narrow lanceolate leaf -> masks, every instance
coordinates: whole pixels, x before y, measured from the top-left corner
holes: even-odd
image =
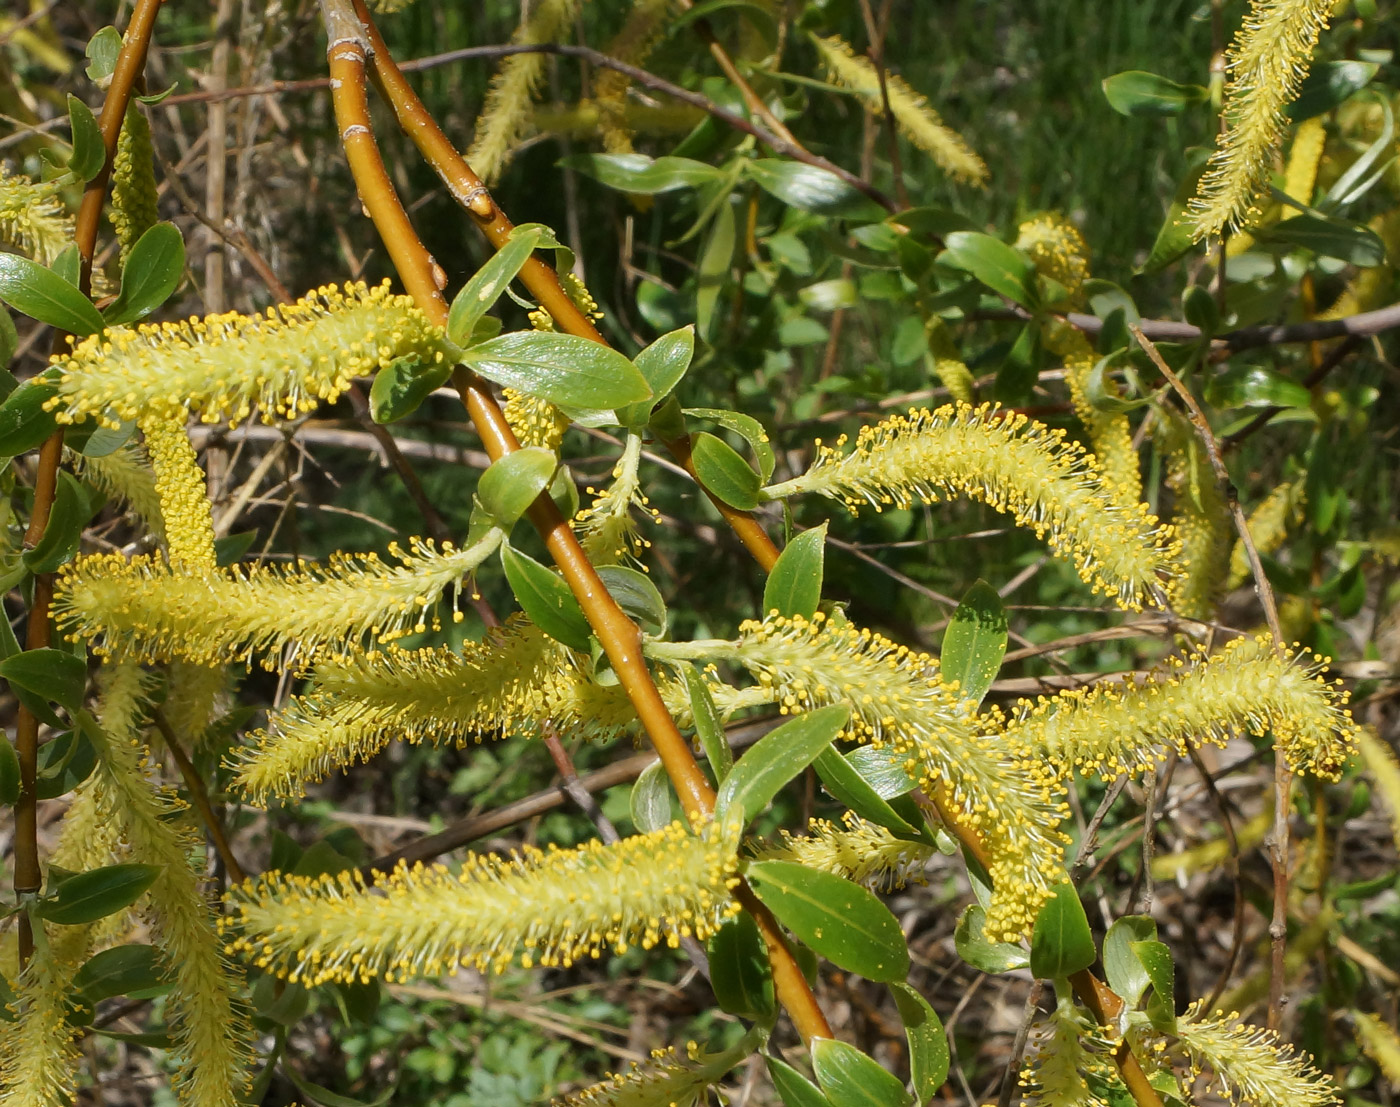
[[[76,287],[51,270],[27,258],[11,253],[2,253],[0,257],[0,300],[21,313],[74,335],[92,335],[103,329],[103,318],[89,299]]]
[[[815,614],[820,600],[824,569],[824,547],[828,524],[824,523],[794,537],[780,555],[770,571],[765,585],[763,605],[765,614],[775,612],[782,616],[811,618]]]
[[[1047,540],[1054,552],[1072,562],[1087,583],[1131,610],[1159,591],[1161,579],[1175,571],[1176,544],[1144,507],[1120,503],[1104,482],[1092,458],[1060,431],[990,406],[955,405],[895,417],[860,431],[853,450],[822,445],[806,474],[763,490],[768,499],[813,492],[841,501],[853,512],[864,506],[879,508],[965,496],[988,503]]]
[[[738,908],[730,893],[737,880],[738,823],[713,823],[697,835],[680,822],[606,846],[596,840],[575,849],[543,851],[528,847],[512,855],[469,854],[455,875],[442,866],[401,868],[371,887],[355,870],[310,880],[273,874],[230,893],[230,948],[290,981],[311,984],[440,975],[464,964],[499,973],[512,964],[563,967],[635,946],[677,945],[683,936],[705,940]]]
[[[108,326],[130,324],[147,316],[172,295],[183,276],[185,261],[185,246],[179,230],[172,223],[159,223],[147,230],[132,247],[123,265],[121,290],[117,298],[102,314]]]
[[[720,438],[702,431],[692,437],[692,459],[701,484],[725,503],[742,510],[749,510],[757,506],[760,478],[748,463],[731,447]]]
[[[743,1018],[760,1021],[770,1020],[775,1012],[775,994],[771,971],[764,942],[751,915],[740,912],[723,924],[710,940],[708,948],[711,971],[711,982],[717,1002],[723,1010]]]
[[[1042,907],[1036,921],[1031,941],[1031,970],[1036,977],[1044,979],[1061,979],[1092,965],[1097,955],[1092,934],[1079,896],[1072,884],[1064,883],[1057,887],[1053,896]]]
[[[483,264],[467,282],[452,301],[447,322],[447,337],[458,346],[466,345],[479,321],[493,306],[532,255],[540,240],[540,230],[536,227],[516,227],[505,245]]]
[[[159,869],[151,865],[130,863],[109,866],[69,877],[60,884],[53,898],[41,901],[37,909],[38,916],[51,922],[67,925],[76,925],[95,921],[131,905],[152,885],[159,874]]]
[[[813,1068],[823,1092],[834,1107],[907,1107],[911,1100],[902,1082],[878,1063],[849,1044],[831,1039],[815,1039],[811,1047]]]
[[[716,798],[716,810],[722,812],[734,811],[747,824],[770,803],[783,786],[804,770],[837,736],[850,718],[850,710],[842,704],[808,712],[774,730],[759,741],[738,761],[723,783]]]
[[[525,614],[550,636],[577,651],[587,652],[591,628],[568,585],[558,574],[526,555],[505,544],[501,549],[502,563],[511,589]]]
[[[462,357],[474,370],[487,379],[563,407],[582,409],[611,409],[646,400],[653,394],[645,378],[625,356],[598,342],[573,335],[534,331],[509,333],[468,348]]]

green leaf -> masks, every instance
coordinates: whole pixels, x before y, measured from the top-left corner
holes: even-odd
[[[60,925],[76,925],[93,922],[130,906],[154,883],[162,869],[158,865],[123,863],[76,874],[62,881],[51,899],[40,899],[35,911],[40,918]]]
[[[761,481],[759,476],[737,452],[721,439],[707,432],[698,432],[692,436],[692,459],[701,484],[725,503],[742,510],[751,510],[758,506]]]
[[[711,985],[720,1008],[728,1013],[747,1019],[763,1022],[773,1019],[776,1011],[774,986],[765,944],[752,917],[745,911],[726,921],[708,942],[708,952],[711,971]]]
[[[552,451],[539,447],[529,447],[517,450],[496,460],[483,474],[478,484],[476,495],[482,506],[503,528],[508,528],[518,520],[535,500],[548,488],[558,464],[558,459]]]
[[[449,380],[453,367],[449,360],[431,365],[412,355],[398,358],[377,373],[371,385],[369,403],[371,417],[377,424],[388,424],[403,418],[415,411],[430,394]]]
[[[0,368],[7,367],[12,359],[18,347],[19,341],[17,330],[9,312],[0,305]],[[14,391],[12,386],[8,391]],[[9,374],[11,381],[13,376]]]
[[[63,444],[89,458],[99,458],[109,456],[130,440],[135,430],[135,422],[125,420],[116,427],[99,425],[92,419],[67,428]]]
[[[0,805],[14,805],[20,796],[20,769],[17,755],[7,735],[0,738]]]
[[[692,324],[662,335],[639,353],[633,363],[652,389],[652,399],[620,409],[617,413],[620,424],[635,430],[645,426],[656,403],[670,394],[689,368],[694,354],[695,328]]]
[[[711,421],[741,436],[753,451],[758,464],[761,479],[766,482],[771,476],[775,466],[775,455],[765,427],[754,417],[733,410],[713,408],[684,408],[683,414]]]
[[[889,985],[905,1028],[910,1050],[910,1067],[916,1103],[927,1104],[946,1081],[950,1060],[950,1053],[946,1032],[937,1014],[920,993],[906,983],[894,983]]]
[[[1289,119],[1296,123],[1332,110],[1368,84],[1378,72],[1379,66],[1376,62],[1341,60],[1315,63],[1304,80],[1298,96],[1286,109]]]
[[[18,456],[41,445],[56,431],[58,425],[52,414],[44,410],[44,403],[58,394],[57,385],[49,380],[36,378],[25,381],[0,403],[0,457]]]
[[[121,33],[113,26],[109,25],[100,29],[88,42],[85,53],[91,64],[84,70],[89,79],[95,83],[101,82],[112,75],[121,48],[122,38]]]
[[[84,184],[97,176],[105,163],[106,149],[100,127],[94,113],[79,99],[69,93],[67,98],[73,150],[67,167]]]
[[[632,821],[639,831],[648,833],[670,825],[674,820],[671,785],[663,764],[659,760],[650,764],[640,773],[631,790],[629,797],[629,810]]]
[[[626,357],[606,345],[573,335],[533,331],[512,332],[467,349],[462,359],[484,378],[564,407],[591,409],[613,409],[651,398],[651,392],[644,377]]]
[[[85,734],[74,731],[66,731],[40,747],[38,753],[35,791],[38,799],[54,799],[71,792],[90,775],[96,764],[96,751]]]
[[[828,792],[836,799],[858,815],[903,836],[923,838],[920,828],[908,822],[868,784],[848,759],[829,746],[814,760],[813,765]]]
[[[1205,337],[1210,337],[1218,331],[1220,324],[1219,308],[1216,297],[1203,285],[1193,284],[1186,289],[1182,295],[1183,316],[1187,322],[1199,328]]]
[[[667,623],[667,609],[661,594],[649,576],[637,570],[623,566],[599,566],[596,572],[611,596],[628,616],[642,625],[644,629],[657,634],[664,633]]]
[[[57,703],[71,713],[77,712],[81,707],[87,672],[86,662],[66,651],[48,647],[22,652],[0,661],[0,676],[7,680],[18,695],[21,689],[46,702]]]
[[[1157,939],[1130,942],[1131,950],[1143,966],[1152,984],[1153,994],[1149,999],[1146,1010],[1155,1028],[1168,1033],[1175,1033],[1174,963],[1169,948]]]
[[[1102,80],[1102,89],[1111,107],[1120,114],[1127,116],[1161,116],[1178,114],[1193,104],[1206,103],[1209,99],[1209,90],[1203,86],[1178,83],[1151,72],[1133,70],[1118,73]]]
[[[1037,323],[1027,322],[1020,330],[997,372],[994,389],[996,397],[1003,404],[1012,405],[1027,402],[1037,382],[1043,359],[1042,328]]]
[[[778,1058],[768,1054],[765,1059],[774,1087],[785,1107],[831,1107],[831,1103],[814,1084],[794,1068]]]
[[[975,705],[981,702],[1000,668],[1007,644],[1008,621],[999,593],[980,578],[968,591],[955,611],[944,635],[940,659],[941,676],[945,683],[956,682],[962,699]]]
[[[696,275],[697,286],[695,319],[698,333],[711,342],[715,339],[714,328],[719,297],[729,279],[736,241],[736,226],[732,203],[725,200],[718,206],[699,258]]]
[[[89,503],[80,483],[69,472],[60,470],[55,496],[44,532],[36,545],[22,554],[22,561],[26,568],[36,575],[53,572],[72,558],[80,546],[83,528],[89,516]]]
[[[1104,937],[1102,949],[1104,969],[1108,984],[1124,1001],[1129,1008],[1135,1008],[1152,981],[1132,946],[1141,941],[1155,941],[1157,937],[1156,922],[1148,915],[1130,915],[1118,918],[1109,928]]]
[[[716,817],[735,809],[741,811],[745,826],[762,811],[785,785],[804,770],[835,739],[850,719],[850,709],[845,705],[832,705],[804,713],[765,735],[740,758],[721,786],[715,801]]]
[[[547,634],[571,648],[581,652],[588,652],[590,627],[572,592],[562,578],[538,562],[505,543],[500,552],[508,582],[523,611]]]
[[[108,325],[125,325],[142,319],[162,304],[172,295],[182,279],[185,263],[185,247],[181,233],[172,223],[162,222],[150,227],[132,247],[123,266],[120,294],[101,314]]]
[[[1108,371],[1116,365],[1131,365],[1131,351],[1126,348],[1114,350],[1097,361],[1086,378],[1084,388],[1085,398],[1095,410],[1111,413],[1121,413],[1134,410],[1150,404],[1151,400],[1146,397],[1130,400],[1123,399],[1116,387],[1111,388],[1107,376]]]
[[[791,207],[823,215],[840,216],[867,221],[882,220],[887,214],[882,207],[836,175],[820,167],[785,159],[753,159],[745,163],[746,174],[764,190]]]
[[[1052,897],[1042,907],[1036,919],[1031,940],[1031,971],[1039,979],[1060,979],[1091,966],[1097,956],[1093,938],[1082,903],[1073,885],[1066,882],[1057,886]]]
[[[635,194],[654,195],[682,188],[697,187],[721,178],[724,174],[723,170],[703,162],[681,157],[654,158],[635,154],[598,154],[578,155],[562,159],[556,164],[574,169],[610,187]]]
[[[956,231],[945,237],[945,248],[940,260],[966,271],[993,291],[1025,307],[1034,307],[1036,300],[1034,280],[1036,272],[1033,264],[1024,255],[1000,240],[982,232]]]
[[[1326,218],[1302,213],[1255,231],[1256,242],[1305,248],[1320,256],[1333,258],[1364,268],[1380,266],[1385,262],[1385,244],[1377,233],[1364,225],[1333,218]]]
[[[841,877],[788,861],[771,860],[751,863],[745,872],[757,895],[777,918],[811,949],[843,969],[876,982],[902,981],[910,968],[908,948],[897,920],[879,898],[863,887]]]
[[[846,755],[846,759],[862,778],[881,798],[888,800],[905,795],[917,787],[917,782],[909,776],[904,767],[909,755],[895,752],[888,747],[859,746]]]
[[[478,322],[491,309],[532,255],[542,236],[538,227],[516,227],[506,244],[481,266],[454,298],[450,307],[447,324],[447,338],[458,347],[467,347]]]
[[[1205,398],[1210,405],[1220,408],[1259,407],[1309,408],[1312,400],[1310,391],[1302,385],[1263,365],[1239,363],[1211,378],[1205,387]]]
[[[378,1096],[371,1100],[361,1100],[335,1092],[309,1080],[297,1073],[292,1066],[285,1062],[279,1068],[290,1080],[302,1097],[318,1107],[384,1107],[395,1095],[398,1084],[392,1084]]]
[[[75,974],[72,984],[89,1004],[96,1004],[111,997],[149,998],[169,991],[173,984],[165,980],[155,946],[143,944],[127,944],[108,948],[94,955]]]
[[[817,610],[822,588],[824,569],[824,547],[828,525],[824,523],[817,527],[804,531],[793,538],[774,563],[765,584],[763,599],[763,612],[765,616],[773,612],[789,617],[801,617],[810,621]]]
[[[1025,949],[1013,944],[989,942],[984,935],[985,909],[975,905],[967,908],[959,920],[955,933],[955,947],[958,954],[965,962],[985,973],[998,974],[1026,966],[1030,961]]]
[[[811,1054],[814,1071],[823,1092],[834,1107],[905,1107],[913,1101],[901,1081],[868,1056],[849,1044],[835,1040],[818,1038],[811,1043]]]
[[[90,300],[75,287],[56,273],[33,261],[15,254],[1,253],[0,258],[0,300],[21,313],[74,335],[85,336],[99,332],[104,326],[102,317]]]
[[[80,281],[82,262],[82,256],[76,243],[69,242],[58,254],[53,260],[49,267],[52,271],[73,287],[78,287]]]
[[[702,676],[689,664],[678,666],[686,683],[696,734],[718,782],[722,784],[733,767],[733,754],[728,742],[723,723],[707,684]]]

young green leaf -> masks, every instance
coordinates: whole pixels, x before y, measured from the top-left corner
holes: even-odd
[[[647,381],[653,394],[651,399],[618,410],[617,415],[622,425],[636,430],[645,426],[656,403],[670,394],[689,368],[694,355],[695,325],[689,325],[661,336],[640,352],[634,360],[634,365]]]
[[[625,356],[600,343],[573,335],[548,332],[526,331],[509,333],[467,349],[462,359],[483,377],[526,394],[536,396],[562,407],[585,409],[613,409],[649,399],[652,394],[645,378]]]
[[[763,1022],[772,1019],[776,1011],[774,985],[764,942],[752,917],[746,913],[741,913],[726,921],[708,942],[708,950],[711,972],[711,984],[720,1009],[742,1018]]]
[[[746,825],[763,810],[786,784],[805,769],[835,739],[850,719],[850,709],[845,705],[832,705],[804,713],[764,736],[740,758],[721,786],[715,801],[717,816],[736,808],[743,812],[743,820]]]
[[[111,25],[99,29],[88,42],[85,53],[90,62],[85,72],[89,79],[95,83],[101,82],[112,75],[120,52],[122,41],[121,33]]]
[[[847,879],[790,861],[771,860],[751,863],[745,872],[757,895],[782,923],[816,953],[844,969],[876,982],[902,981],[909,971],[910,961],[907,945],[897,920],[875,894]]]
[[[925,836],[920,828],[908,822],[865,781],[849,760],[833,748],[827,747],[812,763],[827,792],[858,815],[900,835],[921,838]]]
[[[907,794],[916,788],[917,784],[904,768],[908,755],[895,752],[888,747],[859,746],[844,757],[878,796],[887,801]]]
[[[161,870],[159,865],[123,863],[76,874],[62,881],[53,896],[39,901],[35,912],[41,918],[60,925],[77,925],[95,921],[130,906],[154,883]]]
[[[413,355],[396,359],[376,374],[370,388],[369,403],[371,418],[378,424],[388,424],[403,418],[415,411],[429,395],[447,381],[453,366],[449,363],[428,365]]]
[[[83,528],[87,522],[89,503],[80,483],[68,471],[59,471],[54,500],[44,532],[36,545],[22,554],[22,561],[26,568],[35,575],[53,572],[72,558],[80,546]]]
[[[831,1107],[831,1101],[824,1096],[819,1088],[794,1068],[778,1058],[769,1054],[765,1059],[771,1079],[784,1107]]]
[[[7,680],[18,696],[22,690],[44,700],[58,704],[70,712],[80,710],[86,679],[86,665],[83,660],[66,651],[53,648],[40,648],[19,653],[0,661],[0,676]]]
[[[600,566],[597,570],[599,576],[608,592],[627,615],[639,623],[650,633],[663,634],[667,624],[667,609],[661,594],[649,576],[637,570],[624,566]]]
[[[692,436],[692,459],[701,484],[725,503],[742,510],[751,510],[759,505],[760,477],[736,451],[721,439],[706,432],[699,432]]]
[[[912,1101],[902,1082],[871,1058],[849,1044],[831,1039],[818,1038],[811,1043],[811,1054],[814,1071],[823,1092],[834,1107],[907,1107]]]
[[[8,366],[18,348],[19,342],[18,333],[13,320],[6,309],[0,304],[0,365],[8,375]],[[12,384],[5,394],[13,390]],[[8,379],[12,380],[14,375],[10,374]]]
[[[563,579],[540,563],[506,544],[501,547],[501,558],[508,582],[523,611],[546,633],[573,649],[588,652],[590,627],[574,596]]]
[[[733,767],[733,754],[728,742],[723,723],[704,678],[689,664],[680,665],[680,670],[686,683],[692,715],[697,736],[718,782],[723,783]]]
[[[54,416],[44,409],[44,404],[59,392],[55,383],[42,378],[26,380],[10,393],[0,405],[0,457],[16,457],[40,445],[52,435],[58,427]]]
[[[539,447],[530,447],[515,451],[496,460],[483,474],[478,484],[476,495],[482,506],[502,527],[511,527],[549,485],[558,465],[558,459],[552,451]]]
[[[766,482],[771,476],[775,465],[775,456],[765,426],[753,417],[733,410],[712,408],[684,408],[683,414],[712,421],[741,436],[753,451],[757,462],[761,479]]]
[[[447,324],[447,338],[458,347],[467,347],[479,320],[491,309],[532,255],[540,240],[541,233],[539,227],[516,227],[504,246],[485,262],[463,286],[450,306]]]
[[[11,741],[7,736],[0,739],[0,805],[12,805],[17,802],[20,792],[20,772],[18,759]]]
[[[83,964],[73,978],[73,986],[89,1004],[96,1004],[111,997],[149,998],[169,991],[172,983],[164,979],[159,956],[154,946],[143,944],[125,944],[100,951]]]
[[[964,270],[993,291],[1025,307],[1035,307],[1035,267],[1024,255],[1000,240],[982,232],[956,231],[944,238],[945,249],[939,260]]]
[[[839,216],[867,221],[880,220],[887,216],[885,210],[851,185],[826,169],[787,159],[769,158],[749,160],[744,166],[748,176],[764,190],[791,207],[824,215]]]
[[[1030,962],[1026,951],[1018,945],[1006,943],[991,943],[984,936],[985,908],[974,905],[968,907],[960,918],[955,931],[955,947],[958,954],[965,962],[985,973],[997,974],[1026,966]]]
[[[40,747],[38,753],[35,791],[38,799],[54,799],[71,792],[90,775],[96,764],[96,751],[86,734],[79,731],[66,731]]]
[[[34,261],[16,254],[0,253],[0,300],[21,313],[74,335],[85,336],[99,332],[105,326],[102,317],[90,300],[64,278]]]
[[[635,154],[587,154],[561,159],[559,164],[579,171],[613,188],[635,194],[654,195],[682,188],[695,187],[723,177],[723,170],[704,162],[681,157],[666,157],[654,158]]]
[[[989,584],[979,579],[966,593],[953,615],[944,636],[940,659],[941,677],[946,684],[956,683],[961,699],[974,705],[980,704],[1000,668],[1007,644],[1008,622],[1000,596]]]
[[[1174,963],[1169,948],[1162,942],[1155,940],[1144,940],[1131,942],[1131,950],[1142,965],[1151,982],[1153,993],[1147,1002],[1146,1012],[1155,1027],[1167,1033],[1175,1033]]]
[[[1209,99],[1209,90],[1199,85],[1180,84],[1154,73],[1143,71],[1125,71],[1106,78],[1101,82],[1103,91],[1111,107],[1120,114],[1127,116],[1162,116],[1179,114],[1193,104],[1206,103]]]
[[[1118,918],[1109,928],[1103,940],[1102,952],[1105,975],[1109,985],[1130,1009],[1136,1007],[1152,980],[1132,946],[1141,941],[1155,941],[1157,937],[1156,922],[1148,915],[1129,915]]]
[[[125,325],[142,319],[162,304],[173,294],[183,275],[186,255],[182,235],[173,223],[163,222],[150,227],[132,247],[123,266],[120,291],[117,299],[101,313],[107,325]]]
[[[1091,966],[1096,958],[1094,941],[1082,903],[1073,885],[1066,882],[1057,886],[1052,897],[1042,907],[1036,919],[1032,935],[1030,964],[1033,975],[1041,979],[1060,979]]]
[[[889,985],[906,1032],[910,1050],[910,1068],[916,1104],[927,1104],[946,1081],[950,1060],[950,1054],[947,1036],[943,1025],[937,1014],[921,994],[906,983],[893,983]]]
[[[98,121],[89,107],[70,93],[67,98],[72,142],[72,152],[67,168],[84,183],[93,179],[101,170],[106,160],[106,148]]]
[[[1297,97],[1285,110],[1290,120],[1296,123],[1336,108],[1371,81],[1378,71],[1379,65],[1372,61],[1339,60],[1315,63],[1308,72]]]
[[[816,613],[821,594],[824,568],[824,551],[827,523],[794,536],[780,555],[770,571],[764,588],[763,611],[765,616],[775,611],[782,616],[810,619]]]
[[[663,764],[658,760],[647,766],[639,775],[631,790],[629,798],[629,810],[633,823],[640,832],[649,833],[669,825],[674,819],[671,786]]]

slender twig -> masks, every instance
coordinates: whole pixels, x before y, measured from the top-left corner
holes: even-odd
[[[1003,1075],[998,1097],[997,1107],[1011,1107],[1011,1102],[1019,1083],[1021,1064],[1024,1057],[1030,1030],[1038,1010],[1043,986],[1041,981],[1037,980],[1033,982],[1025,1004],[1023,1016],[1013,1043],[1010,1059]]]
[[[231,879],[237,883],[246,880],[246,872],[238,862],[232,850],[222,823],[213,806],[201,777],[181,745],[179,739],[162,711],[158,707],[152,711],[152,720],[165,742],[188,790],[193,805],[205,824],[205,828]]]
[[[1222,968],[1212,992],[1203,1005],[1203,1011],[1212,1012],[1223,994],[1236,965],[1243,944],[1245,907],[1244,892],[1239,870],[1240,848],[1229,805],[1197,749],[1188,745],[1187,752],[1214,804],[1221,821],[1229,852],[1227,870],[1232,881],[1234,892],[1234,914],[1231,944],[1226,963]]]

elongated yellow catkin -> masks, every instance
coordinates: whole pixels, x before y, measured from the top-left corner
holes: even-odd
[[[1400,208],[1395,208],[1371,219],[1368,226],[1380,236],[1385,245],[1387,262],[1357,272],[1331,306],[1319,314],[1319,319],[1339,319],[1381,307],[1394,299],[1392,292],[1395,282],[1394,259],[1400,258]]]
[[[688,104],[647,104],[624,100],[621,112],[621,123],[631,135],[662,136],[682,134],[690,130],[705,118],[704,112]],[[562,135],[578,139],[591,139],[598,134],[602,124],[603,112],[593,99],[582,99],[573,104],[535,105],[532,115],[532,129],[540,133]]]
[[[128,106],[120,134],[111,177],[111,218],[120,246],[120,257],[124,263],[132,247],[141,236],[157,222],[157,188],[154,173],[154,148],[149,124],[139,104],[133,101]]]
[[[1024,1068],[1019,1075],[1023,1107],[1105,1107],[1105,1101],[1091,1090],[1085,1078],[1085,1071],[1105,1067],[1085,1049],[1084,1039],[1093,1033],[1068,999],[1062,999],[1050,1017],[1034,1029]]]
[[[1286,126],[1284,109],[1296,96],[1311,62],[1312,53],[1334,7],[1334,0],[1251,0],[1249,12],[1227,52],[1227,80],[1224,109],[1226,126],[1187,211],[1196,239],[1246,227],[1258,214],[1257,200],[1271,168],[1272,158]]]
[[[902,133],[915,145],[926,152],[943,171],[955,179],[983,186],[989,176],[986,164],[959,134],[947,126],[923,96],[897,75],[886,73],[885,83],[890,109]],[[820,54],[823,64],[833,79],[859,96],[873,112],[883,113],[885,109],[879,73],[868,58],[856,54],[846,42],[837,36],[825,37],[812,35],[811,40]]]
[[[1159,425],[1160,440],[1167,463],[1167,484],[1174,494],[1172,522],[1181,543],[1181,571],[1170,583],[1167,591],[1176,613],[1195,619],[1209,619],[1214,611],[1216,597],[1225,580],[1230,548],[1229,514],[1205,447],[1192,424],[1183,416],[1167,413]]]
[[[1271,554],[1280,548],[1287,539],[1289,526],[1305,501],[1305,481],[1300,480],[1277,485],[1248,517],[1247,526],[1257,551],[1262,555]],[[1226,587],[1231,589],[1239,587],[1250,576],[1251,570],[1246,549],[1243,543],[1237,540],[1231,551]]]
[[[1274,1032],[1243,1023],[1237,1014],[1204,1016],[1198,1001],[1178,1021],[1177,1036],[1191,1063],[1194,1076],[1209,1069],[1219,1087],[1232,1103],[1247,1103],[1255,1107],[1330,1107],[1341,1102],[1329,1077],[1319,1072],[1306,1054],[1298,1054]]]
[[[1016,246],[1027,254],[1040,273],[1058,282],[1068,293],[1072,302],[1079,304],[1082,300],[1083,287],[1090,270],[1087,244],[1078,228],[1060,212],[1045,212],[1019,224]]]
[[[630,562],[639,564],[639,551],[651,545],[638,531],[633,509],[644,513],[655,522],[657,515],[643,491],[640,478],[641,437],[629,434],[622,455],[613,471],[613,483],[600,495],[592,487],[586,490],[596,496],[594,502],[576,515],[575,524],[582,546],[594,565],[611,565]]]
[[[812,868],[838,875],[877,891],[886,891],[901,888],[911,881],[922,882],[923,866],[938,850],[927,843],[899,838],[885,828],[846,811],[839,826],[826,820],[813,820],[806,835],[797,836],[783,830],[781,843],[760,852],[760,858],[792,860]]]
[[[741,1059],[734,1050],[713,1058],[701,1056],[695,1042],[688,1044],[688,1059],[682,1060],[673,1048],[653,1050],[648,1061],[633,1063],[625,1073],[611,1074],[602,1081],[551,1102],[551,1107],[654,1107],[664,1104],[668,1107],[701,1107],[709,1102],[706,1089],[717,1081]]]
[[[541,447],[557,452],[564,434],[570,425],[569,419],[555,406],[542,398],[530,396],[506,387],[503,391],[504,400],[503,412],[522,447]]]
[[[154,473],[145,451],[135,443],[128,442],[111,453],[98,457],[75,454],[68,455],[75,472],[109,498],[125,504],[157,541],[164,541],[164,527]]]
[[[453,971],[458,965],[499,972],[512,965],[566,968],[583,959],[663,944],[675,949],[683,937],[707,938],[738,908],[730,893],[737,882],[739,823],[709,824],[696,832],[677,821],[657,831],[605,845],[596,840],[570,850],[525,848],[509,856],[468,854],[455,876],[443,866],[402,866],[372,886],[354,871],[311,879],[277,874],[231,891],[226,926],[229,950],[286,979],[314,984],[330,981],[400,981]]]
[[[1082,579],[1098,593],[1109,595],[1125,608],[1136,609],[1178,571],[1176,539],[1139,503],[1123,503],[1112,493],[1091,456],[1059,430],[986,404],[975,408],[962,404],[895,416],[875,426],[862,428],[850,453],[844,451],[844,435],[833,448],[817,443],[817,456],[804,475],[763,490],[770,500],[811,491],[841,501],[853,512],[863,505],[905,507],[917,501],[936,503],[943,497],[968,496],[1007,514],[1048,542],[1053,552],[1073,562]]]
[[[1370,729],[1362,727],[1358,736],[1358,750],[1376,788],[1384,800],[1390,816],[1394,838],[1398,849],[1400,849],[1400,763],[1390,746]]]
[[[925,333],[930,366],[934,374],[957,402],[970,405],[975,401],[975,382],[944,321],[936,316],[931,316],[925,320]]]
[[[212,572],[216,566],[215,539],[212,509],[207,493],[205,475],[184,426],[184,411],[178,408],[173,411],[159,409],[142,417],[140,423],[155,477],[155,486],[165,533],[170,565],[177,571],[194,574]]]
[[[1171,675],[1120,686],[1101,684],[1089,690],[1073,690],[1025,703],[1003,738],[1024,750],[1023,757],[1042,757],[1061,771],[1095,772],[1108,779],[1153,768],[1171,748],[1182,752],[1205,743],[1221,744],[1234,734],[1273,735],[1274,745],[1291,769],[1334,780],[1357,743],[1359,731],[1346,708],[1347,693],[1318,676],[1324,661],[1301,654],[1279,654],[1267,637],[1234,639],[1218,654],[1170,659]]]
[[[95,652],[129,655],[149,662],[179,658],[203,665],[245,663],[262,653],[267,669],[294,659],[305,665],[322,654],[339,652],[367,642],[388,643],[439,624],[430,610],[448,589],[460,590],[462,578],[477,568],[501,544],[501,532],[493,530],[466,549],[414,538],[408,553],[391,543],[390,553],[400,564],[387,563],[375,555],[334,554],[325,565],[303,562],[292,565],[237,565],[191,572],[169,566],[158,556],[91,555],[65,565],[55,588],[54,618],[69,637],[88,639]],[[278,656],[292,649],[292,658]]]
[[[7,245],[45,265],[49,265],[73,239],[73,220],[67,213],[58,195],[58,185],[51,182],[37,183],[24,176],[9,173],[0,165],[0,244]]]
[[[340,396],[356,376],[369,375],[400,357],[414,357],[433,365],[447,357],[440,329],[431,325],[408,296],[394,296],[386,281],[373,289],[361,283],[322,287],[292,304],[269,308],[265,315],[218,314],[183,322],[109,328],[76,344],[69,354],[56,355],[52,362],[62,370],[57,394],[44,405],[64,424],[94,416],[109,427],[148,416],[152,410],[196,412],[204,422],[243,421],[257,405],[265,422],[294,418]]]
[[[68,1020],[71,980],[83,957],[63,956],[64,943],[54,933],[40,943],[14,984],[15,998],[7,1015],[9,1021],[0,1020],[0,1102],[7,1107],[67,1107],[73,1102],[81,1054],[77,1044],[76,1028]],[[86,930],[82,927],[52,927],[53,932]]]
[[[1357,1030],[1357,1038],[1366,1054],[1374,1060],[1392,1086],[1400,1085],[1400,1036],[1377,1017],[1360,1011],[1352,1011]]]

